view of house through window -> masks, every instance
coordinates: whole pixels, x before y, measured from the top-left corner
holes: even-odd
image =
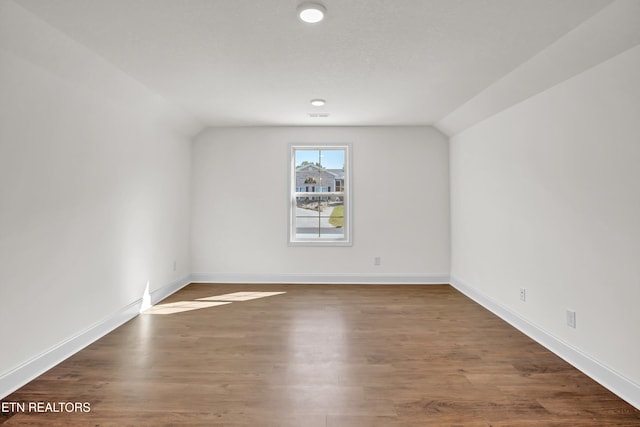
[[[349,243],[348,204],[348,177],[347,173],[348,157],[348,146],[292,146],[291,151],[292,168],[291,181],[291,202],[292,208],[291,219],[290,242],[317,242],[329,244],[333,243],[342,244]]]

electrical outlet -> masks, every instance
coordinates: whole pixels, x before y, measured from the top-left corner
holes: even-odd
[[[572,310],[568,309],[566,311],[566,321],[568,326],[572,328],[576,328],[576,312]]]
[[[375,257],[374,258],[374,265],[377,266],[381,265],[381,257],[377,256]]]
[[[520,300],[524,302],[525,300],[526,302],[526,288],[520,288]]]

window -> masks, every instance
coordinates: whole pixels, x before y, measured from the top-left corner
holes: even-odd
[[[292,144],[290,148],[290,210],[289,243],[296,245],[351,245],[351,221],[349,195],[350,175],[350,144],[334,145],[298,145]]]

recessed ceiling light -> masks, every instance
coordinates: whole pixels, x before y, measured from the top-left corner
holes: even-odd
[[[302,3],[298,8],[298,14],[301,20],[308,23],[316,23],[322,21],[326,12],[326,8],[322,5],[317,3]]]
[[[326,102],[324,99],[313,99],[310,101],[311,105],[316,106],[318,107],[323,106],[327,103]]]

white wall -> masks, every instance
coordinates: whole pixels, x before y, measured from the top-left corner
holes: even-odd
[[[427,127],[353,127],[349,128],[335,127],[273,127],[269,128],[213,128],[200,135],[193,146],[192,270],[206,278],[252,280],[282,280],[285,275],[295,275],[295,280],[305,280],[304,274],[312,274],[322,280],[364,277],[417,280],[435,276],[448,279],[449,259],[448,145],[446,138],[435,129]],[[287,245],[288,213],[288,143],[352,143],[353,175],[353,247],[291,247]],[[381,256],[382,266],[373,266],[373,256]]]
[[[192,126],[189,120],[129,77],[10,1],[0,1],[0,317],[0,377],[140,298],[148,280],[152,291],[189,275],[188,227],[190,144],[185,134]]]
[[[476,125],[451,139],[452,273],[454,278],[636,384],[636,394],[640,383],[640,235],[640,46],[629,50]],[[567,308],[577,311],[577,329],[566,327],[565,312]],[[520,287],[527,288],[527,302],[519,302]]]

